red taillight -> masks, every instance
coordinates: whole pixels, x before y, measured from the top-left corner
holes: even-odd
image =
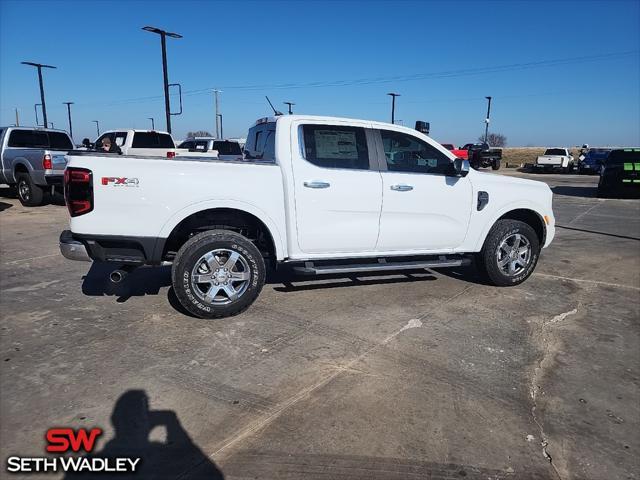
[[[64,177],[64,188],[65,200],[71,217],[73,217],[88,213],[93,210],[93,189],[92,174],[91,170],[80,168],[69,167],[65,170]]]
[[[52,163],[51,155],[49,154],[45,154],[43,157],[43,162],[42,162],[44,170],[49,170],[53,168]]]
[[[167,151],[167,158],[174,158],[176,156],[176,152],[171,151]]]

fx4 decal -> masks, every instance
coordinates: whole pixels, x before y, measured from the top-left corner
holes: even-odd
[[[138,178],[114,177],[101,177],[101,184],[106,186],[123,187],[139,187],[139,182]]]

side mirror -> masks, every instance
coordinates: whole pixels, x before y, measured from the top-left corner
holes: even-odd
[[[470,165],[468,161],[460,158],[456,158],[453,162],[453,167],[455,172],[455,176],[464,177],[468,174],[470,169]]]

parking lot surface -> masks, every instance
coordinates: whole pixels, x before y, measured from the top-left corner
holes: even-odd
[[[14,198],[0,198],[1,379],[0,422],[3,463],[9,455],[43,456],[45,431],[52,426],[103,427],[96,454],[143,454],[143,478],[219,478],[504,479],[637,479],[640,471],[640,200],[595,199],[596,177],[499,172],[545,181],[552,186],[558,230],[555,241],[543,252],[535,274],[519,287],[497,288],[480,284],[473,269],[308,279],[282,274],[268,282],[255,305],[242,315],[210,322],[181,314],[171,292],[169,267],[138,269],[119,286],[109,284],[107,266],[65,260],[58,252],[58,235],[67,225],[67,211],[58,198],[45,207],[25,208]]]

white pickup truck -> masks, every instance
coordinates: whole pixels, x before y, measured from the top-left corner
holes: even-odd
[[[543,169],[561,169],[563,173],[568,173],[574,170],[575,166],[574,159],[569,150],[565,148],[550,148],[545,151],[543,155],[537,157],[535,167]]]
[[[238,314],[254,302],[263,286],[267,269],[290,264],[300,274],[323,274],[462,266],[476,259],[479,267],[493,285],[505,286],[521,284],[534,270],[541,250],[553,240],[555,230],[551,191],[545,183],[479,172],[422,133],[402,126],[368,121],[326,117],[288,115],[258,120],[248,133],[244,161],[180,159],[166,163],[153,158],[114,156],[106,163],[101,153],[70,151],[65,176],[65,194],[71,217],[69,229],[60,234],[61,253],[69,259],[107,261],[126,268],[113,271],[112,281],[120,281],[128,269],[145,264],[172,262],[172,282],[177,298],[190,313],[203,318],[215,318]]]

